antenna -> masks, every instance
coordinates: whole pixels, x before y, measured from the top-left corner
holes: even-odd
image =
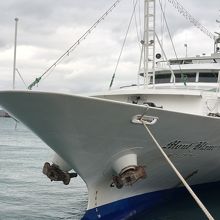
[[[188,44],[186,43],[184,44],[185,50],[185,55],[187,58],[188,54]]]
[[[17,40],[17,28],[18,20],[20,19],[16,18],[15,19],[15,32],[14,47],[14,55],[13,70],[13,87],[11,88],[15,89],[15,80],[16,66],[16,54]]]

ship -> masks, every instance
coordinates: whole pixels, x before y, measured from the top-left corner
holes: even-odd
[[[0,103],[10,114],[23,123],[56,152],[53,160],[45,163],[43,173],[52,181],[61,181],[65,184],[69,184],[70,180],[78,175],[84,180],[88,189],[88,208],[82,220],[109,219],[130,219],[142,212],[149,210],[172,195],[178,197],[185,188],[186,184],[196,192],[205,191],[220,184],[220,177],[219,173],[220,165],[220,138],[219,134],[220,126],[220,35],[214,36],[214,52],[210,55],[167,59],[162,47],[162,53],[156,53],[155,43],[160,42],[155,30],[155,0],[144,0],[145,18],[144,22],[145,30],[141,43],[142,49],[138,75],[139,79],[137,84],[88,95],[80,95],[29,90],[20,91],[16,90],[0,91]],[[183,179],[179,177],[170,164],[174,166]]]

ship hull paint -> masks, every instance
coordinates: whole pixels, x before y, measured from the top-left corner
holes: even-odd
[[[192,212],[199,219],[206,219],[204,213],[200,210],[198,206],[184,186],[179,188],[175,188],[158,191],[135,196],[108,204],[89,210],[85,214],[82,220],[96,220],[100,219],[111,220],[120,220],[133,219],[135,216],[135,219],[143,219],[142,217],[138,217],[143,215],[145,219],[149,216],[160,219],[159,216],[164,213],[158,213],[162,206],[168,207],[170,203],[173,208],[173,204],[179,203],[178,205],[183,212],[187,205],[187,211]],[[220,196],[219,186],[220,188],[220,182],[213,182],[215,183],[210,183],[195,185],[191,187],[197,195],[201,198],[209,210],[211,212],[214,214],[218,214],[212,208],[219,205],[219,200],[213,202],[213,196],[211,197],[212,194]],[[175,213],[175,210],[170,211]]]
[[[205,183],[220,181],[220,138],[219,134],[220,128],[220,119],[192,114],[187,114],[163,110],[164,109],[151,108],[141,105],[131,104],[89,97],[41,92],[19,91],[2,91],[0,94],[0,104],[35,133],[46,143],[80,175],[86,183],[88,188],[88,210],[108,204],[117,201],[144,194],[172,188],[181,184],[179,180],[162,156],[149,135],[141,124],[132,123],[132,118],[136,115],[143,115],[158,117],[159,119],[154,125],[148,126],[167,154],[180,172],[187,180],[190,185],[195,185]],[[112,176],[116,174],[113,169],[114,162],[120,157],[134,152],[137,156],[138,164],[146,167],[147,178],[138,181],[131,186],[125,186],[120,190],[115,187],[110,187],[112,180]]]

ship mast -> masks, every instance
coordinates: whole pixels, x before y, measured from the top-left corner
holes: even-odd
[[[141,40],[142,46],[142,50],[140,63],[139,70],[139,74],[143,74],[144,78],[144,86],[147,87],[150,85],[155,84],[155,0],[144,0],[144,37],[142,41]],[[143,57],[143,62],[142,60]],[[142,67],[143,64],[143,69]]]
[[[15,18],[15,31],[14,46],[14,54],[13,69],[13,84],[12,88],[15,89],[15,79],[16,65],[16,55],[17,49],[16,51],[17,45],[17,28],[18,18]]]

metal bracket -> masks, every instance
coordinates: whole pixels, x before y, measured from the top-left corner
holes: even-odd
[[[142,126],[143,122],[142,122],[143,120],[145,124],[150,125],[154,125],[159,119],[159,118],[155,116],[140,115],[136,115],[132,118],[131,122],[135,124],[141,124]]]

